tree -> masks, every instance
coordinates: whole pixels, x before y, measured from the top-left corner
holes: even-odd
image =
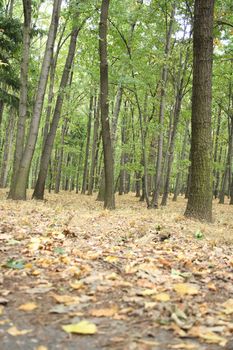
[[[214,0],[207,0],[204,2],[201,0],[195,0],[194,13],[193,55],[193,80],[192,103],[192,125],[191,148],[191,182],[189,196],[187,206],[185,213],[186,216],[208,221],[212,221],[212,147],[211,124],[212,86],[212,71],[213,49],[213,27],[214,5]]]
[[[114,186],[114,166],[110,127],[109,118],[109,112],[108,89],[108,71],[107,48],[107,22],[109,6],[109,0],[102,0],[100,19],[99,26],[99,45],[100,67],[100,106],[101,116],[102,134],[104,157],[104,163],[105,185],[104,207],[107,209],[115,209]]]

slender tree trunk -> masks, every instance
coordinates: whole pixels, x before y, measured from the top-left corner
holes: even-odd
[[[196,218],[200,220],[212,221],[212,146],[211,123],[212,87],[212,71],[213,49],[213,28],[214,6],[214,0],[207,0],[204,2],[201,0],[195,0],[194,13],[194,27],[193,50],[193,83],[192,106],[192,126],[191,149],[191,183],[189,196],[187,206],[185,213],[186,216]]]
[[[223,174],[222,181],[221,190],[219,194],[219,204],[224,204],[225,195],[226,191],[226,188],[229,177],[231,174],[231,168],[233,149],[233,119],[231,119],[229,118],[231,122],[231,123],[229,126],[229,139],[228,146],[227,157],[226,161],[225,170]]]
[[[183,141],[181,153],[180,160],[181,162],[184,161],[186,152],[186,149],[188,137],[189,125],[189,121],[187,121],[186,124],[185,128],[185,132]],[[180,185],[182,173],[182,170],[179,169],[176,179],[175,187],[174,192],[173,201],[177,201],[177,198],[180,192],[181,187]]]
[[[80,151],[78,159],[78,165],[76,173],[76,195],[79,191],[79,179],[81,171],[82,162],[83,156],[83,151],[84,143],[82,142],[80,147]]]
[[[88,166],[89,156],[90,141],[91,133],[92,116],[93,108],[93,95],[91,95],[90,100],[89,113],[87,127],[87,136],[86,145],[85,158],[83,175],[82,188],[82,189],[81,193],[84,194],[86,193],[87,187]]]
[[[58,158],[57,168],[55,182],[55,193],[59,193],[60,188],[61,176],[63,159],[64,149],[64,143],[65,137],[67,133],[68,129],[68,118],[65,118],[62,128],[61,138],[61,142],[60,146],[61,146]]]
[[[219,109],[217,121],[217,126],[215,139],[214,154],[214,166],[215,166],[213,174],[214,182],[213,180],[214,195],[215,199],[217,198],[218,194],[218,186],[216,186],[217,180],[217,173],[216,166],[218,158],[219,139],[220,132],[221,120],[221,107],[219,107]]]
[[[92,145],[91,160],[91,164],[89,177],[88,190],[88,195],[92,195],[94,183],[95,170],[96,166],[96,160],[97,162],[96,156],[96,152],[98,139],[99,121],[99,99],[97,98],[95,98],[94,109],[94,125],[93,136]]]
[[[9,112],[10,114],[5,136],[5,142],[3,156],[0,179],[0,187],[4,189],[7,185],[8,172],[10,167],[10,163],[11,159],[13,142],[14,135],[14,131],[16,115],[15,111],[13,107],[11,107]]]
[[[24,141],[25,137],[25,126],[27,115],[27,106],[28,84],[28,72],[30,56],[31,31],[32,9],[32,5],[31,0],[23,0],[24,21],[23,32],[23,40],[22,57],[20,69],[20,81],[19,104],[19,112],[17,126],[15,151],[14,155],[13,170],[10,188],[8,198],[15,198],[15,189],[20,162],[23,154]]]
[[[109,0],[102,0],[100,20],[99,27],[99,45],[100,67],[100,103],[101,115],[102,133],[104,156],[105,184],[105,192],[104,207],[108,209],[115,209],[114,186],[114,164],[112,146],[111,139],[111,135],[109,121],[109,114],[108,91],[108,72],[107,49],[107,23],[109,4]]]
[[[48,168],[50,158],[52,153],[53,145],[61,114],[64,97],[64,92],[69,80],[70,73],[72,64],[75,54],[76,45],[78,33],[80,29],[76,28],[72,31],[69,48],[61,80],[60,85],[53,116],[49,132],[46,139],[41,158],[40,164],[40,168],[38,178],[35,189],[33,194],[33,198],[38,199],[43,199],[46,179]]]
[[[159,125],[160,129],[158,143],[158,151],[156,165],[155,187],[151,204],[151,207],[157,209],[158,207],[158,201],[160,193],[162,174],[162,166],[163,150],[164,118],[165,113],[166,95],[166,91],[168,75],[168,66],[166,61],[165,64],[162,70],[161,85],[160,107],[159,116]],[[166,39],[165,54],[165,60],[167,60],[168,56],[170,52],[173,27],[175,12],[175,3],[173,3],[173,6],[170,19],[169,27]]]
[[[28,137],[19,166],[16,176],[16,182],[14,188],[14,192],[11,199],[26,200],[26,191],[29,173],[32,160],[38,135],[39,126],[40,122],[44,99],[52,57],[53,49],[57,31],[59,19],[61,4],[61,0],[54,0],[53,5],[53,12],[46,45],[38,86],[32,118]]]

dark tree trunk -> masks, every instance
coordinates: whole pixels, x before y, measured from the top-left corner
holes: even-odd
[[[195,0],[194,13],[194,27],[193,50],[193,83],[192,106],[192,126],[191,149],[191,183],[189,196],[185,216],[192,217],[201,220],[212,221],[212,146],[211,123],[212,87],[212,71],[213,49],[213,28],[214,6],[214,0]]]
[[[109,0],[102,0],[100,20],[99,27],[99,45],[100,67],[100,105],[101,113],[102,135],[103,142],[104,160],[105,182],[105,192],[104,207],[108,209],[115,209],[114,186],[114,168],[113,153],[112,148],[110,127],[109,120],[109,113],[108,90],[108,72],[107,49],[107,24],[109,5]]]

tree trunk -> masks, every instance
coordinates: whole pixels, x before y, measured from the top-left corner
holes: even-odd
[[[13,107],[11,107],[10,110],[10,114],[5,136],[5,142],[3,156],[0,179],[0,187],[4,189],[7,185],[8,171],[9,171],[11,158],[12,152],[12,148],[14,135],[15,119],[16,115],[15,111]]]
[[[94,124],[93,137],[92,144],[91,163],[90,172],[89,176],[88,191],[88,195],[92,195],[94,183],[95,170],[96,166],[97,159],[96,158],[96,152],[98,139],[99,121],[99,99],[95,97],[95,101],[94,106],[95,104],[94,111]]]
[[[86,193],[87,187],[88,166],[89,156],[90,141],[91,133],[92,116],[93,108],[93,95],[91,95],[90,100],[89,113],[87,127],[87,136],[86,145],[85,158],[83,175],[82,188],[82,189],[81,193],[84,194]]]
[[[181,153],[180,160],[181,162],[184,161],[186,152],[186,149],[188,137],[189,125],[189,121],[187,121],[186,124],[185,128],[185,132],[183,141]],[[179,169],[176,179],[176,182],[174,192],[173,201],[177,201],[177,198],[180,192],[180,188],[181,188],[180,184],[181,180],[182,170]]]
[[[158,202],[160,193],[162,174],[162,166],[163,150],[164,118],[165,113],[166,95],[166,90],[168,75],[168,66],[166,61],[162,70],[161,85],[160,107],[159,116],[159,125],[160,129],[158,143],[158,151],[156,165],[156,172],[153,196],[151,204],[151,207],[157,209],[158,207]],[[167,59],[170,52],[172,34],[173,30],[173,25],[175,13],[175,3],[173,3],[173,6],[170,19],[169,28],[167,33],[165,51],[165,61]]]
[[[111,139],[111,135],[109,121],[109,113],[108,90],[108,72],[107,49],[107,23],[109,4],[109,0],[102,0],[100,20],[99,27],[99,45],[100,67],[100,105],[101,113],[102,135],[103,142],[104,160],[105,182],[105,191],[104,208],[111,209],[115,209],[114,186],[114,164],[112,146]]]
[[[43,199],[46,179],[48,168],[49,162],[51,155],[58,125],[60,119],[64,97],[64,91],[67,86],[70,74],[72,64],[75,54],[77,38],[79,31],[78,27],[72,31],[69,48],[61,80],[60,85],[53,116],[49,132],[46,139],[41,158],[40,164],[40,168],[38,178],[35,189],[33,194],[33,198],[38,199]]]
[[[55,181],[55,188],[54,192],[57,193],[59,193],[60,188],[61,176],[63,159],[64,149],[64,140],[68,130],[68,118],[65,118],[62,128],[61,138],[61,142],[60,146],[61,146],[58,158],[57,169]]]
[[[217,178],[218,170],[216,170],[216,168],[218,157],[219,139],[221,123],[221,107],[219,107],[219,109],[217,121],[217,125],[215,141],[214,154],[214,164],[215,168],[213,174],[214,181],[213,182],[214,194],[215,200],[218,196],[218,183]]]
[[[10,199],[15,198],[15,189],[20,162],[23,154],[24,141],[25,137],[25,126],[27,115],[27,106],[28,84],[28,74],[30,55],[31,31],[31,27],[32,5],[31,0],[23,0],[24,23],[23,30],[23,39],[22,56],[20,70],[20,81],[19,104],[19,112],[17,126],[15,151],[14,156],[13,169],[11,181],[10,189],[8,197]]]
[[[194,27],[193,50],[193,82],[192,105],[192,126],[191,149],[191,183],[189,196],[185,216],[195,218],[201,220],[212,221],[212,146],[211,123],[212,87],[212,71],[213,49],[213,27],[214,5],[214,0],[207,0],[204,2],[201,0],[195,0],[194,13]]]
[[[28,137],[16,176],[16,181],[13,192],[12,199],[22,200],[26,200],[26,190],[29,173],[32,159],[34,152],[37,139],[44,99],[52,57],[53,49],[57,31],[59,19],[61,4],[61,0],[54,0],[53,5],[53,12],[46,45],[40,76],[36,95],[34,108]]]

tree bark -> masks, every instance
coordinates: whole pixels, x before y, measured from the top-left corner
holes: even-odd
[[[57,31],[60,13],[61,3],[62,0],[54,0],[53,5],[53,10],[51,22],[50,26],[43,60],[41,70],[37,91],[35,99],[35,103],[30,127],[27,142],[24,149],[23,153],[16,176],[16,181],[13,192],[12,199],[21,200],[26,200],[26,191],[29,173],[32,159],[34,152],[37,139],[44,99],[52,57],[53,49]]]
[[[192,125],[191,148],[191,183],[189,196],[187,206],[185,213],[186,216],[210,222],[212,219],[212,146],[211,123],[212,87],[212,71],[213,49],[213,28],[214,6],[214,0],[207,0],[204,2],[201,0],[195,0],[194,13],[194,27],[193,50],[193,82],[192,105]]]
[[[88,195],[92,195],[94,184],[94,180],[96,165],[97,161],[96,156],[97,144],[98,140],[99,120],[99,99],[97,98],[95,98],[94,109],[94,125],[93,136],[92,145],[91,160],[91,164],[89,177],[88,188]]]
[[[19,104],[19,112],[17,126],[16,138],[16,142],[14,156],[13,169],[10,188],[8,198],[11,199],[15,197],[15,189],[20,162],[23,154],[23,150],[25,138],[25,126],[27,115],[27,106],[28,84],[28,74],[30,55],[31,33],[32,7],[31,0],[23,0],[24,23],[23,28],[23,39],[22,56],[20,70],[20,81]]]
[[[165,51],[165,62],[164,66],[162,70],[161,85],[160,107],[159,114],[159,129],[160,127],[158,142],[158,151],[156,165],[156,172],[153,196],[150,207],[157,209],[158,207],[158,202],[160,193],[162,174],[162,165],[163,153],[164,123],[165,108],[166,100],[166,91],[168,75],[168,70],[167,59],[170,52],[173,27],[175,12],[175,3],[171,6],[173,6],[170,18],[169,28],[167,33]]]
[[[113,152],[112,148],[110,127],[109,120],[109,113],[108,90],[108,72],[107,49],[107,22],[109,6],[109,0],[102,0],[101,9],[100,21],[99,26],[99,46],[100,68],[100,104],[101,114],[102,134],[104,157],[105,186],[104,208],[111,209],[115,209],[114,186],[114,167]]]
[[[89,154],[90,143],[91,131],[92,120],[93,104],[93,95],[91,95],[90,100],[89,113],[88,117],[87,130],[87,134],[86,147],[85,154],[84,169],[83,174],[82,189],[81,193],[84,194],[86,193],[87,187],[88,168]]]
[[[72,31],[69,48],[61,80],[58,94],[54,111],[53,118],[51,123],[49,132],[46,139],[41,158],[40,164],[40,168],[38,177],[35,189],[33,194],[33,198],[38,199],[43,199],[46,179],[48,168],[49,162],[51,155],[58,125],[60,119],[64,97],[64,93],[68,83],[71,69],[73,60],[75,55],[76,45],[79,30],[80,29],[76,28]]]

